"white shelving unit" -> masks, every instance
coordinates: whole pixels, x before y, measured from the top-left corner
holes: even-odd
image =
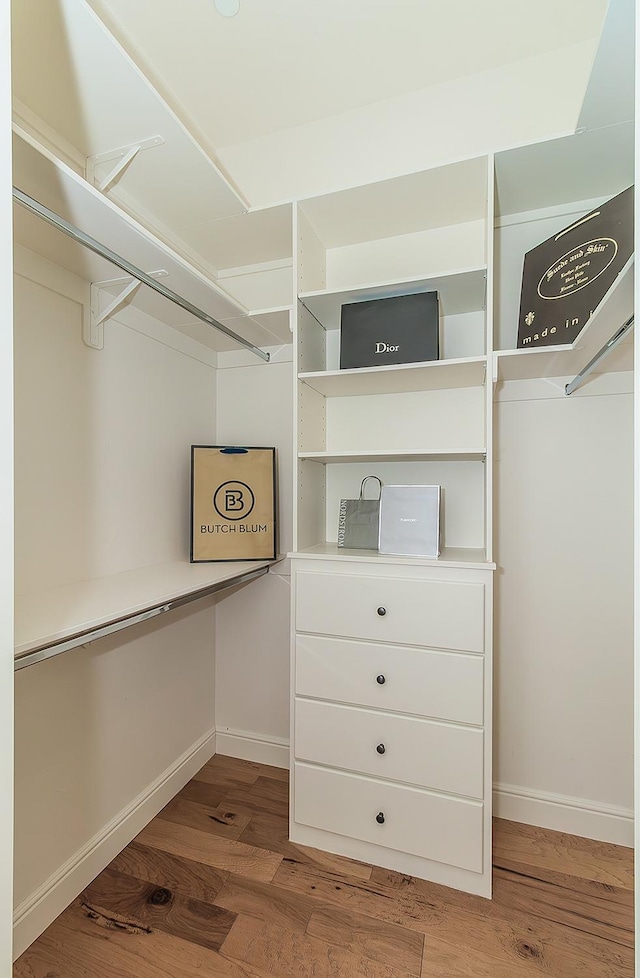
[[[298,296],[295,323],[297,454],[295,549],[292,558],[293,608],[292,711],[292,839],[490,896],[491,642],[492,575],[491,546],[491,384],[485,383],[492,344],[490,279],[492,260],[492,162],[482,158],[300,203],[296,213]],[[439,559],[397,557],[337,547],[339,499],[357,496],[362,478],[376,473],[386,484],[438,484],[444,488],[444,548]],[[441,358],[432,362],[339,370],[341,305],[436,289],[439,297]],[[439,737],[443,766],[453,777],[405,763],[413,736]],[[436,711],[424,701],[417,709],[408,687],[448,683],[461,667],[454,704]],[[466,722],[469,751],[457,752],[453,723]],[[452,633],[461,617],[470,626],[465,635]],[[421,839],[408,829],[413,817],[421,824]],[[407,683],[407,695],[390,693]],[[474,703],[467,713],[461,702]]]
[[[338,495],[353,495],[353,486],[365,473],[357,465],[384,466],[386,482],[434,482],[441,478],[456,499],[466,491],[481,499],[467,500],[478,521],[467,541],[454,533],[455,546],[484,547],[490,559],[484,461],[488,448],[486,374],[491,341],[488,331],[487,278],[491,249],[487,234],[489,159],[482,158],[302,202],[296,212],[299,299],[296,314],[298,465],[297,550],[336,540]],[[339,370],[340,310],[345,303],[434,290],[439,296],[441,358],[437,361],[350,370]],[[469,485],[459,462],[478,465],[478,472]],[[383,273],[378,281],[372,281],[372,273],[378,269]]]

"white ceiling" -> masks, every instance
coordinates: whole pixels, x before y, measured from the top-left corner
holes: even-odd
[[[224,147],[309,123],[397,96],[596,38],[601,32],[607,0],[434,0],[240,0],[240,11],[233,19],[219,16],[211,0],[88,0],[172,106],[210,147]]]

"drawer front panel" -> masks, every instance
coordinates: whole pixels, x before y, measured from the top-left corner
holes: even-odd
[[[479,873],[483,870],[483,805],[477,802],[440,796],[412,788],[297,763],[295,767],[295,789],[294,812],[295,821],[323,830],[361,840]]]
[[[296,695],[335,701],[463,723],[483,725],[483,710],[484,660],[481,656],[386,646],[299,634],[296,638]]]
[[[296,577],[296,628],[300,631],[446,649],[480,652],[484,651],[484,584],[470,583],[299,572]]]
[[[478,729],[441,724],[430,721],[305,700],[297,700],[295,706],[295,751],[297,759],[349,770],[479,799],[483,798],[483,731]]]

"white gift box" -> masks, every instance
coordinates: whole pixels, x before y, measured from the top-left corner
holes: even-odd
[[[435,557],[440,555],[441,499],[441,486],[407,485],[386,485],[382,487],[380,509],[379,542],[378,546],[379,552],[392,555],[409,555]]]

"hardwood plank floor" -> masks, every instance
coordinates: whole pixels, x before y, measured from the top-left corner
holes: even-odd
[[[286,771],[217,755],[197,775],[14,964],[14,978],[267,978],[585,978],[633,978],[633,862],[630,850],[523,825],[495,820],[494,899],[490,901],[356,861],[292,844],[288,841]]]

